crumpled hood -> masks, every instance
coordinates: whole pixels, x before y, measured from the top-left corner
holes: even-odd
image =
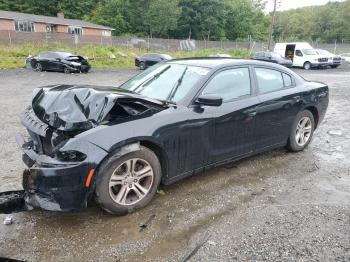
[[[54,86],[50,86],[34,89],[33,94],[32,107],[34,112],[39,119],[50,126],[60,130],[70,131],[77,130],[86,130],[95,127],[104,120],[107,115],[117,102],[117,101],[125,99],[137,102],[143,101],[158,107],[165,107],[160,101],[152,99],[121,89],[114,87],[84,86],[64,85],[58,85]]]

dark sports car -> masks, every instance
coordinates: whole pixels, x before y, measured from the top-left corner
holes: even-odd
[[[62,211],[78,210],[86,206],[93,196],[105,211],[115,214],[125,214],[145,206],[151,201],[160,183],[169,184],[198,172],[265,151],[285,146],[292,151],[301,151],[310,143],[315,129],[319,126],[325,115],[329,100],[328,86],[322,83],[308,82],[289,69],[275,64],[251,60],[219,59],[182,59],[158,64],[134,77],[119,87],[108,87],[63,85],[49,86],[35,89],[32,102],[21,117],[21,121],[28,131],[30,138],[26,143],[19,134],[17,141],[24,153],[23,159],[28,168],[23,173],[23,184],[25,191],[25,201],[28,206],[49,210]]]
[[[143,70],[160,62],[168,61],[172,59],[173,59],[170,55],[164,54],[154,54],[150,53],[148,54],[144,54],[143,56],[135,58],[135,66],[141,68],[139,69]]]
[[[56,71],[68,73],[79,72],[87,73],[91,67],[86,59],[80,56],[74,55],[70,53],[64,52],[41,52],[37,56],[26,58],[26,64],[31,66],[35,71],[44,71],[42,70],[51,71]]]

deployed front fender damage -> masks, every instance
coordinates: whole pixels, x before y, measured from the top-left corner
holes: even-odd
[[[16,138],[17,142],[23,153],[23,161],[29,167],[23,171],[23,193],[15,195],[17,199],[23,197],[22,201],[11,203],[26,203],[20,210],[36,208],[54,211],[73,211],[85,208],[90,197],[93,193],[96,182],[99,177],[98,170],[100,165],[130,152],[137,151],[140,147],[139,142],[121,146],[111,153],[86,139],[86,134],[102,128],[106,128],[110,125],[114,125],[153,114],[168,107],[161,102],[116,88],[102,87],[60,85],[41,88],[34,90],[32,104],[21,117],[21,121],[28,131],[29,137],[28,142],[19,134]],[[0,203],[0,213],[8,212],[9,208]],[[92,173],[92,183],[86,183],[87,179]]]

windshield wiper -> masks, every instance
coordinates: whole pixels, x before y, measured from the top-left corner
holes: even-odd
[[[164,68],[164,69],[157,73],[155,75],[141,83],[132,91],[136,93],[142,92],[141,91],[156,79],[162,74],[166,71],[171,67],[169,64],[168,66]],[[137,91],[141,86],[143,88],[138,92]]]
[[[187,65],[177,82],[171,90],[166,100],[167,101],[172,101],[172,100],[174,97],[178,89],[181,84],[184,77],[187,71],[188,68]]]

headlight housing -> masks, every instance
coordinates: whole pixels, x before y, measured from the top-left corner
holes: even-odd
[[[58,151],[56,152],[56,156],[59,161],[66,162],[80,162],[86,159],[86,155],[85,154],[78,151],[73,150],[70,150],[66,151]]]

